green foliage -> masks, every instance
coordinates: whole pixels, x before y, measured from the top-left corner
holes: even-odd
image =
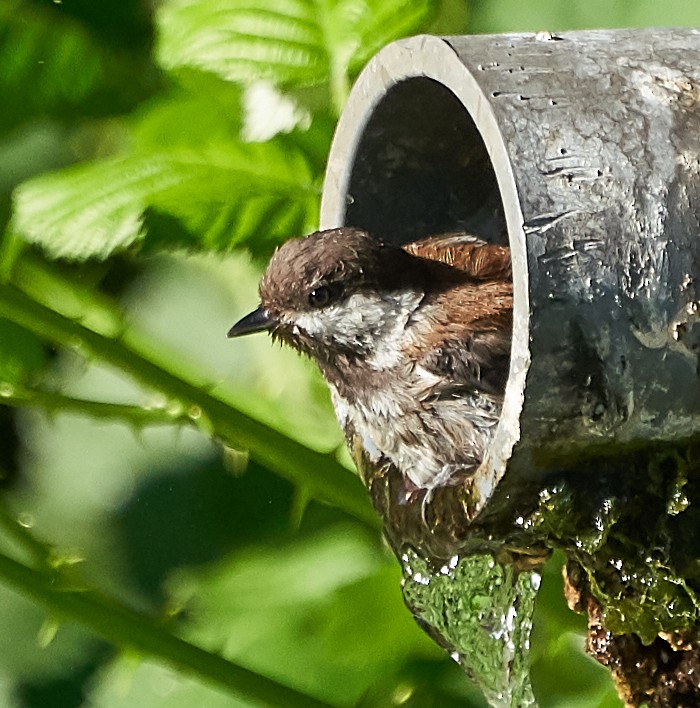
[[[342,104],[350,78],[380,46],[394,38],[417,30],[435,13],[431,1],[364,4],[353,0],[336,3],[301,2],[261,3],[170,0],[158,9],[158,57],[164,69],[177,70],[172,79],[181,84],[149,104],[125,125],[124,149],[107,159],[88,162],[27,181],[15,193],[13,226],[27,241],[41,246],[52,258],[104,258],[140,243],[147,249],[176,248],[225,250],[250,243],[258,253],[291,233],[305,233],[313,228],[317,217],[322,171],[304,151],[304,144],[327,145],[331,135],[315,122],[304,130],[260,143],[247,142],[241,134],[241,94],[232,82],[272,81],[282,87],[331,86],[325,105]],[[65,60],[61,46],[52,52]],[[83,79],[90,84],[89,62]],[[268,245],[261,247],[260,234]],[[76,97],[86,93],[78,87]]]
[[[3,98],[3,109],[0,113],[0,129],[7,129],[24,121],[44,115],[72,118],[82,115],[98,115],[129,108],[146,95],[157,80],[157,74],[147,55],[137,55],[124,49],[107,46],[88,31],[78,18],[59,11],[56,4],[16,0],[3,0],[0,6],[0,87]]]
[[[181,86],[172,88],[162,99],[151,101],[129,122],[126,154],[76,165],[54,173],[43,174],[22,184],[14,193],[14,228],[28,241],[42,246],[51,257],[77,259],[104,258],[137,244],[147,249],[180,248],[203,250],[227,250],[238,245],[253,244],[253,250],[262,251],[259,235],[264,233],[267,246],[291,233],[303,233],[313,228],[317,215],[321,179],[314,159],[305,154],[304,141],[296,139],[298,132],[265,142],[245,142],[240,138],[242,106],[240,89],[201,72],[187,72]],[[330,137],[312,125],[307,131],[317,140]]]
[[[42,246],[51,257],[76,259],[105,258],[149,238],[144,216],[149,208],[177,219],[183,228],[168,242],[156,233],[154,237],[159,246],[185,246],[219,250],[252,240],[258,232],[281,239],[285,233],[301,233],[313,227],[317,212],[319,191],[307,159],[291,142],[247,143],[220,140],[197,147],[174,146],[167,150],[138,152],[130,156],[75,166],[60,172],[37,177],[21,186],[15,193],[15,228],[30,242]]]
[[[0,704],[13,708],[152,706],[353,705],[469,708],[483,704],[455,664],[420,632],[401,603],[398,566],[380,542],[378,521],[346,457],[324,385],[314,367],[260,338],[233,344],[224,339],[228,327],[255,304],[261,262],[281,240],[314,229],[332,131],[353,79],[372,55],[392,39],[423,32],[461,33],[468,30],[539,28],[568,22],[557,3],[540,3],[541,13],[505,0],[164,0],[0,0],[0,388],[0,626]],[[607,678],[573,646],[582,624],[560,605],[560,581],[553,569],[538,618],[535,680],[541,706],[615,704]],[[577,6],[577,24],[642,23],[657,6],[619,2]]]
[[[213,72],[230,81],[254,82],[265,79],[283,86],[323,85],[329,93],[328,97],[340,109],[350,79],[376,51],[390,41],[416,32],[432,18],[436,9],[436,0],[372,0],[360,2],[356,0],[338,0],[332,3],[321,0],[172,0],[161,7],[159,18],[161,28],[158,54],[163,66],[172,69],[179,67],[194,67]]]
[[[47,359],[45,348],[39,338],[20,326],[8,320],[0,319],[0,380],[10,387],[25,382],[33,372],[43,367]]]
[[[344,524],[329,527],[284,549],[258,548],[234,558],[203,578],[181,577],[174,578],[174,597],[191,598],[187,605],[196,617],[206,617],[212,620],[197,628],[197,641],[225,647],[227,655],[262,665],[266,674],[285,675],[285,681],[332,703],[356,704],[368,686],[377,682],[388,672],[395,673],[408,658],[438,659],[441,653],[427,638],[415,632],[398,593],[390,590],[400,585],[399,567],[387,565],[385,556],[373,541],[355,527]],[[304,652],[297,648],[299,636],[304,636]]]

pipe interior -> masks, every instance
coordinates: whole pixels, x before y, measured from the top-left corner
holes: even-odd
[[[442,84],[425,77],[410,77],[390,88],[375,108],[362,134],[351,171],[344,224],[369,230],[389,243],[402,244],[428,235],[458,230],[466,230],[491,243],[508,243],[502,203],[494,171],[482,139],[472,119],[458,98]]]

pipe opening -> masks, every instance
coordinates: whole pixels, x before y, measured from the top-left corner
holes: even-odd
[[[344,224],[365,229],[385,241],[398,246],[432,235],[464,230],[493,245],[509,246],[504,207],[495,170],[483,138],[463,102],[444,84],[425,76],[408,76],[385,90],[376,104],[365,107],[370,115],[355,138],[357,147],[351,157],[346,181]],[[474,480],[484,498],[488,498],[517,434],[517,407],[510,402],[498,415],[508,420],[508,435],[497,432],[504,426],[491,429],[492,441],[484,451],[483,472]],[[483,370],[484,379],[497,380],[499,391],[492,389],[497,397],[505,396],[508,382],[512,331],[508,331],[509,349],[506,357],[493,355],[491,371]],[[517,381],[517,389],[521,390],[523,382]]]
[[[453,511],[456,525],[468,524],[480,514],[504,475],[520,435],[520,418],[529,363],[529,314],[528,275],[522,215],[511,162],[497,118],[486,94],[449,42],[442,38],[421,36],[389,45],[368,64],[353,88],[338,125],[329,156],[321,208],[321,227],[325,229],[343,225],[364,229],[391,244],[402,245],[436,234],[465,231],[488,243],[509,248],[513,264],[511,280],[514,295],[512,329],[502,330],[509,336],[507,349],[498,365],[504,367],[499,384],[491,391],[504,394],[497,424],[488,430],[492,438],[484,450],[483,462],[471,478],[469,520],[459,504]],[[409,517],[421,528],[411,509],[405,522],[387,521],[400,538],[412,526]],[[444,487],[445,510],[454,500],[450,488]],[[446,523],[453,538],[464,535]],[[386,511],[387,518],[398,512],[392,504]],[[373,494],[380,507],[380,483]]]
[[[402,244],[428,235],[464,229],[489,242],[507,245],[505,219],[496,177],[484,143],[471,117],[455,94],[437,81],[424,77],[411,77],[401,81],[389,89],[374,109],[361,136],[350,173],[346,212],[343,223],[365,229],[390,243]]]

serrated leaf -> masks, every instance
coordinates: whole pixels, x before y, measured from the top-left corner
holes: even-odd
[[[149,207],[178,219],[193,236],[192,245],[222,248],[251,239],[265,217],[266,202],[273,200],[283,204],[285,219],[299,224],[301,231],[311,228],[315,222],[320,190],[313,172],[302,152],[275,142],[247,144],[224,141],[198,148],[149,153],[76,166],[32,179],[19,187],[14,194],[14,228],[29,241],[41,246],[52,256],[72,259],[103,258],[145,239],[144,214]],[[172,246],[183,246],[180,240]]]
[[[12,385],[17,385],[25,382],[31,373],[41,368],[47,361],[46,351],[40,339],[30,332],[16,324],[0,318],[0,383]]]
[[[269,79],[274,81],[300,83],[312,82],[327,73],[328,63],[322,33],[314,15],[315,5],[307,0],[170,0],[161,7],[157,17],[159,29],[158,56],[163,65],[168,68],[187,66],[213,71],[228,80],[252,80]]]
[[[162,5],[158,15],[160,34],[157,53],[161,62],[167,68],[191,66],[214,72],[228,80],[245,82],[266,79],[282,85],[300,86],[327,83],[331,85],[336,103],[343,97],[338,94],[347,84],[349,72],[357,70],[380,47],[397,38],[418,32],[425,27],[435,10],[435,0],[171,0]]]

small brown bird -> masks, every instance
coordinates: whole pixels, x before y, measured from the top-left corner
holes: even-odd
[[[512,289],[510,256],[507,247],[487,244],[463,233],[432,237],[400,247],[388,245],[359,229],[342,227],[287,241],[273,256],[260,284],[261,306],[241,320],[228,332],[229,338],[263,330],[316,360],[329,386],[340,425],[357,433],[373,462],[391,461],[415,487],[429,490],[461,480],[479,466],[500,414],[509,364],[512,322]]]

